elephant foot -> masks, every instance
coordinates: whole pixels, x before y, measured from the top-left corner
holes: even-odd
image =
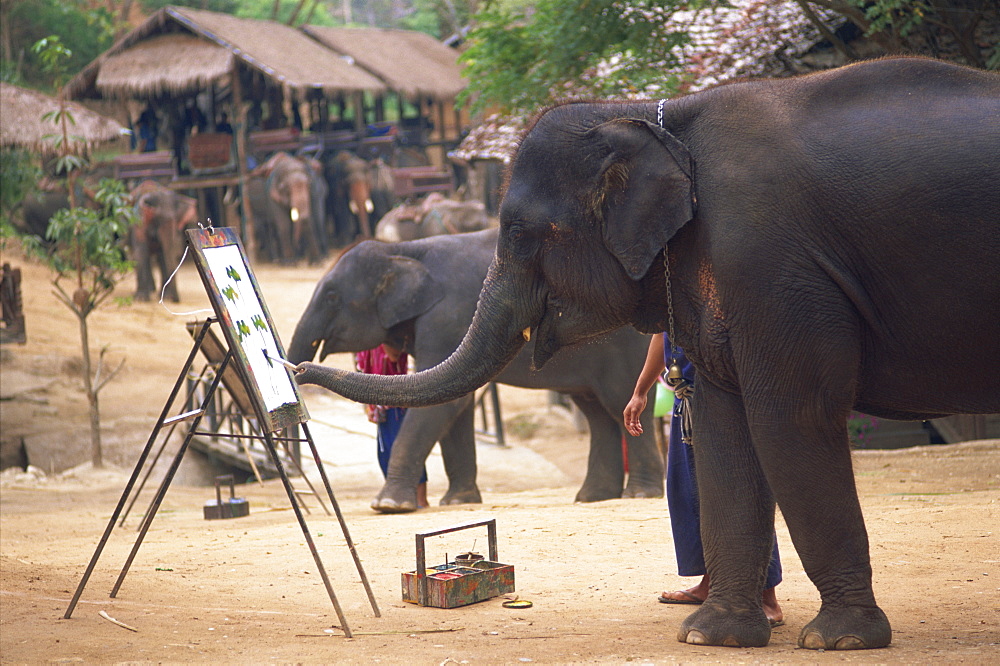
[[[733,647],[763,647],[768,644],[771,632],[771,627],[767,617],[760,607],[743,609],[739,611],[730,610],[713,603],[709,600],[683,621],[677,637],[680,642],[697,645]]]
[[[868,607],[849,606],[833,608],[824,607],[816,617],[802,629],[798,641],[799,647],[810,649],[837,650],[880,648],[888,646],[891,641],[891,628],[885,613],[878,606]]]
[[[657,484],[651,484],[629,483],[622,494],[622,498],[661,498],[665,495],[662,481]]]
[[[442,506],[465,504],[478,504],[483,502],[478,488],[472,488],[471,490],[457,491],[449,490],[442,498],[439,503]]]
[[[380,513],[407,513],[414,512],[418,509],[418,505],[416,489],[408,490],[401,490],[391,489],[386,485],[380,492],[370,505],[373,510]]]
[[[415,501],[405,501],[399,502],[390,498],[375,498],[370,505],[375,512],[390,514],[415,512],[418,508]]]
[[[575,498],[575,502],[594,502],[620,498],[623,496],[621,486],[613,487],[608,487],[590,486],[585,483],[578,492]]]

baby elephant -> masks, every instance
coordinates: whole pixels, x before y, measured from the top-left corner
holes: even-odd
[[[444,360],[457,348],[471,322],[481,288],[496,248],[498,229],[463,234],[447,235],[397,243],[364,242],[345,253],[321,280],[297,326],[288,351],[288,359],[295,364],[336,353],[363,351],[386,342],[413,355],[417,371],[429,368]],[[568,394],[588,420],[591,439],[587,475],[575,499],[585,502],[624,497],[663,497],[664,467],[652,430],[652,400],[641,418],[645,435],[628,439],[628,480],[622,455],[623,411],[645,358],[649,338],[628,327],[614,331],[599,342],[561,351],[540,371],[531,371],[532,343],[498,376],[496,381],[514,386],[555,390]],[[416,511],[416,488],[425,461],[435,443],[439,442],[450,484],[441,505],[481,502],[477,481],[473,393],[444,404],[408,410],[394,444],[385,485],[371,505],[377,511],[387,513]]]

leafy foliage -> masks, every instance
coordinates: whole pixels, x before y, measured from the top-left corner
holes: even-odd
[[[532,7],[510,8],[491,6],[476,15],[476,27],[467,35],[470,46],[460,59],[470,84],[461,101],[474,100],[474,111],[492,105],[510,113],[533,109],[568,95],[588,95],[601,97],[649,91],[653,87],[662,92],[663,70],[678,64],[674,48],[688,41],[686,33],[673,31],[665,27],[671,14],[679,8],[699,4],[677,0],[540,0]]]
[[[28,46],[51,35],[59,35],[67,53],[64,65],[68,72],[77,72],[112,45],[114,34],[114,18],[104,7],[92,8],[82,0],[3,0],[11,3],[9,10],[5,16],[7,24],[4,29],[11,37],[12,51],[3,63],[2,69],[5,80],[22,81],[30,86],[51,91],[55,89],[52,78],[38,54],[32,54]]]
[[[18,149],[2,148],[0,152],[0,238],[7,238],[14,234],[12,218],[14,212],[27,194],[31,191],[41,174],[39,168],[29,152]]]
[[[235,13],[241,3],[237,0],[141,0],[141,4],[144,10],[150,13],[153,13],[169,5],[193,8],[231,14]]]
[[[38,257],[57,274],[53,282],[57,296],[76,316],[79,322],[82,353],[82,382],[90,408],[92,463],[95,468],[103,467],[98,393],[121,369],[122,365],[102,376],[106,347],[100,351],[94,373],[92,368],[87,319],[91,312],[112,295],[116,282],[132,268],[118,242],[127,236],[129,226],[137,222],[138,216],[131,205],[123,182],[113,179],[105,179],[100,182],[94,196],[97,205],[96,209],[77,206],[74,193],[77,173],[84,163],[78,159],[70,159],[72,150],[69,126],[75,124],[72,115],[64,103],[57,112],[46,114],[42,117],[56,126],[61,169],[66,172],[71,208],[59,210],[49,221],[46,231],[49,247],[44,247],[37,236],[22,237],[26,250]],[[47,71],[58,84],[72,54],[57,36],[49,36],[37,42],[32,48]],[[71,294],[61,284],[69,277],[77,284]]]
[[[997,26],[1000,22],[1000,4],[993,0],[810,0],[810,4],[821,6],[839,13],[859,27],[865,34],[891,52],[911,52],[961,62],[969,65],[991,69],[1000,69],[1000,42],[996,37]],[[979,27],[991,25],[993,28],[978,32]]]
[[[114,179],[101,179],[94,197],[99,209],[82,208],[59,209],[50,221],[45,235],[52,248],[48,250],[36,236],[24,237],[25,249],[48,265],[57,275],[55,282],[57,289],[63,279],[72,278],[80,285],[85,285],[89,294],[86,306],[81,308],[87,312],[93,310],[110,295],[119,279],[132,269],[132,263],[126,258],[120,241],[128,236],[129,227],[137,223],[138,218],[122,182]]]

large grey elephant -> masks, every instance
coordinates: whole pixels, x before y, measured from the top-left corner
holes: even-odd
[[[259,259],[291,263],[304,256],[312,263],[319,262],[326,253],[325,206],[327,187],[320,163],[308,157],[297,157],[280,151],[254,170],[248,182],[248,198],[253,214]]]
[[[176,280],[166,283],[181,257],[183,246],[182,230],[197,220],[197,200],[174,191],[152,180],[146,180],[135,187],[130,193],[139,216],[139,224],[131,229],[130,246],[132,259],[135,263],[137,285],[135,295],[136,301],[149,301],[152,295],[159,293],[154,278],[153,271],[154,265],[160,274],[159,289],[168,300],[179,303],[179,294]]]
[[[643,332],[670,330],[699,373],[692,405],[703,539],[712,593],[679,628],[679,641],[711,645],[762,646],[771,632],[760,603],[777,500],[804,569],[820,592],[821,608],[798,636],[801,647],[820,649],[874,648],[891,643],[890,623],[875,601],[867,535],[855,487],[846,424],[851,408],[883,418],[924,419],[950,414],[1000,412],[1000,75],[927,59],[887,58],[796,78],[738,82],[667,101],[560,105],[539,115],[513,158],[496,255],[468,334],[454,355],[433,369],[407,377],[377,378],[304,363],[298,381],[320,384],[357,401],[412,406],[450,400],[486,382],[519,353],[530,332],[540,367],[559,349],[630,323]]]
[[[401,243],[363,242],[345,253],[318,285],[298,324],[286,355],[294,364],[335,353],[362,351],[386,342],[413,355],[417,370],[432,367],[450,355],[462,340],[475,312],[476,301],[496,247],[498,229]],[[567,393],[589,421],[591,439],[587,475],[575,499],[583,502],[622,497],[662,497],[664,468],[653,434],[651,407],[643,415],[645,435],[628,440],[628,482],[622,460],[623,412],[645,358],[649,338],[626,326],[610,333],[597,342],[560,353],[539,372],[530,370],[530,347],[497,375],[497,382],[523,387],[552,389]],[[440,503],[444,505],[482,501],[476,482],[477,471],[474,432],[474,406],[472,393],[446,403],[408,411],[394,443],[386,483],[371,506],[382,513],[416,511],[416,489],[423,465],[435,443],[439,441],[450,486]]]

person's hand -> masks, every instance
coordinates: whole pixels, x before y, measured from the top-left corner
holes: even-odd
[[[647,401],[646,395],[633,395],[623,412],[624,424],[628,432],[633,436],[637,436],[643,433],[643,429],[640,420],[640,416],[646,407]]]

